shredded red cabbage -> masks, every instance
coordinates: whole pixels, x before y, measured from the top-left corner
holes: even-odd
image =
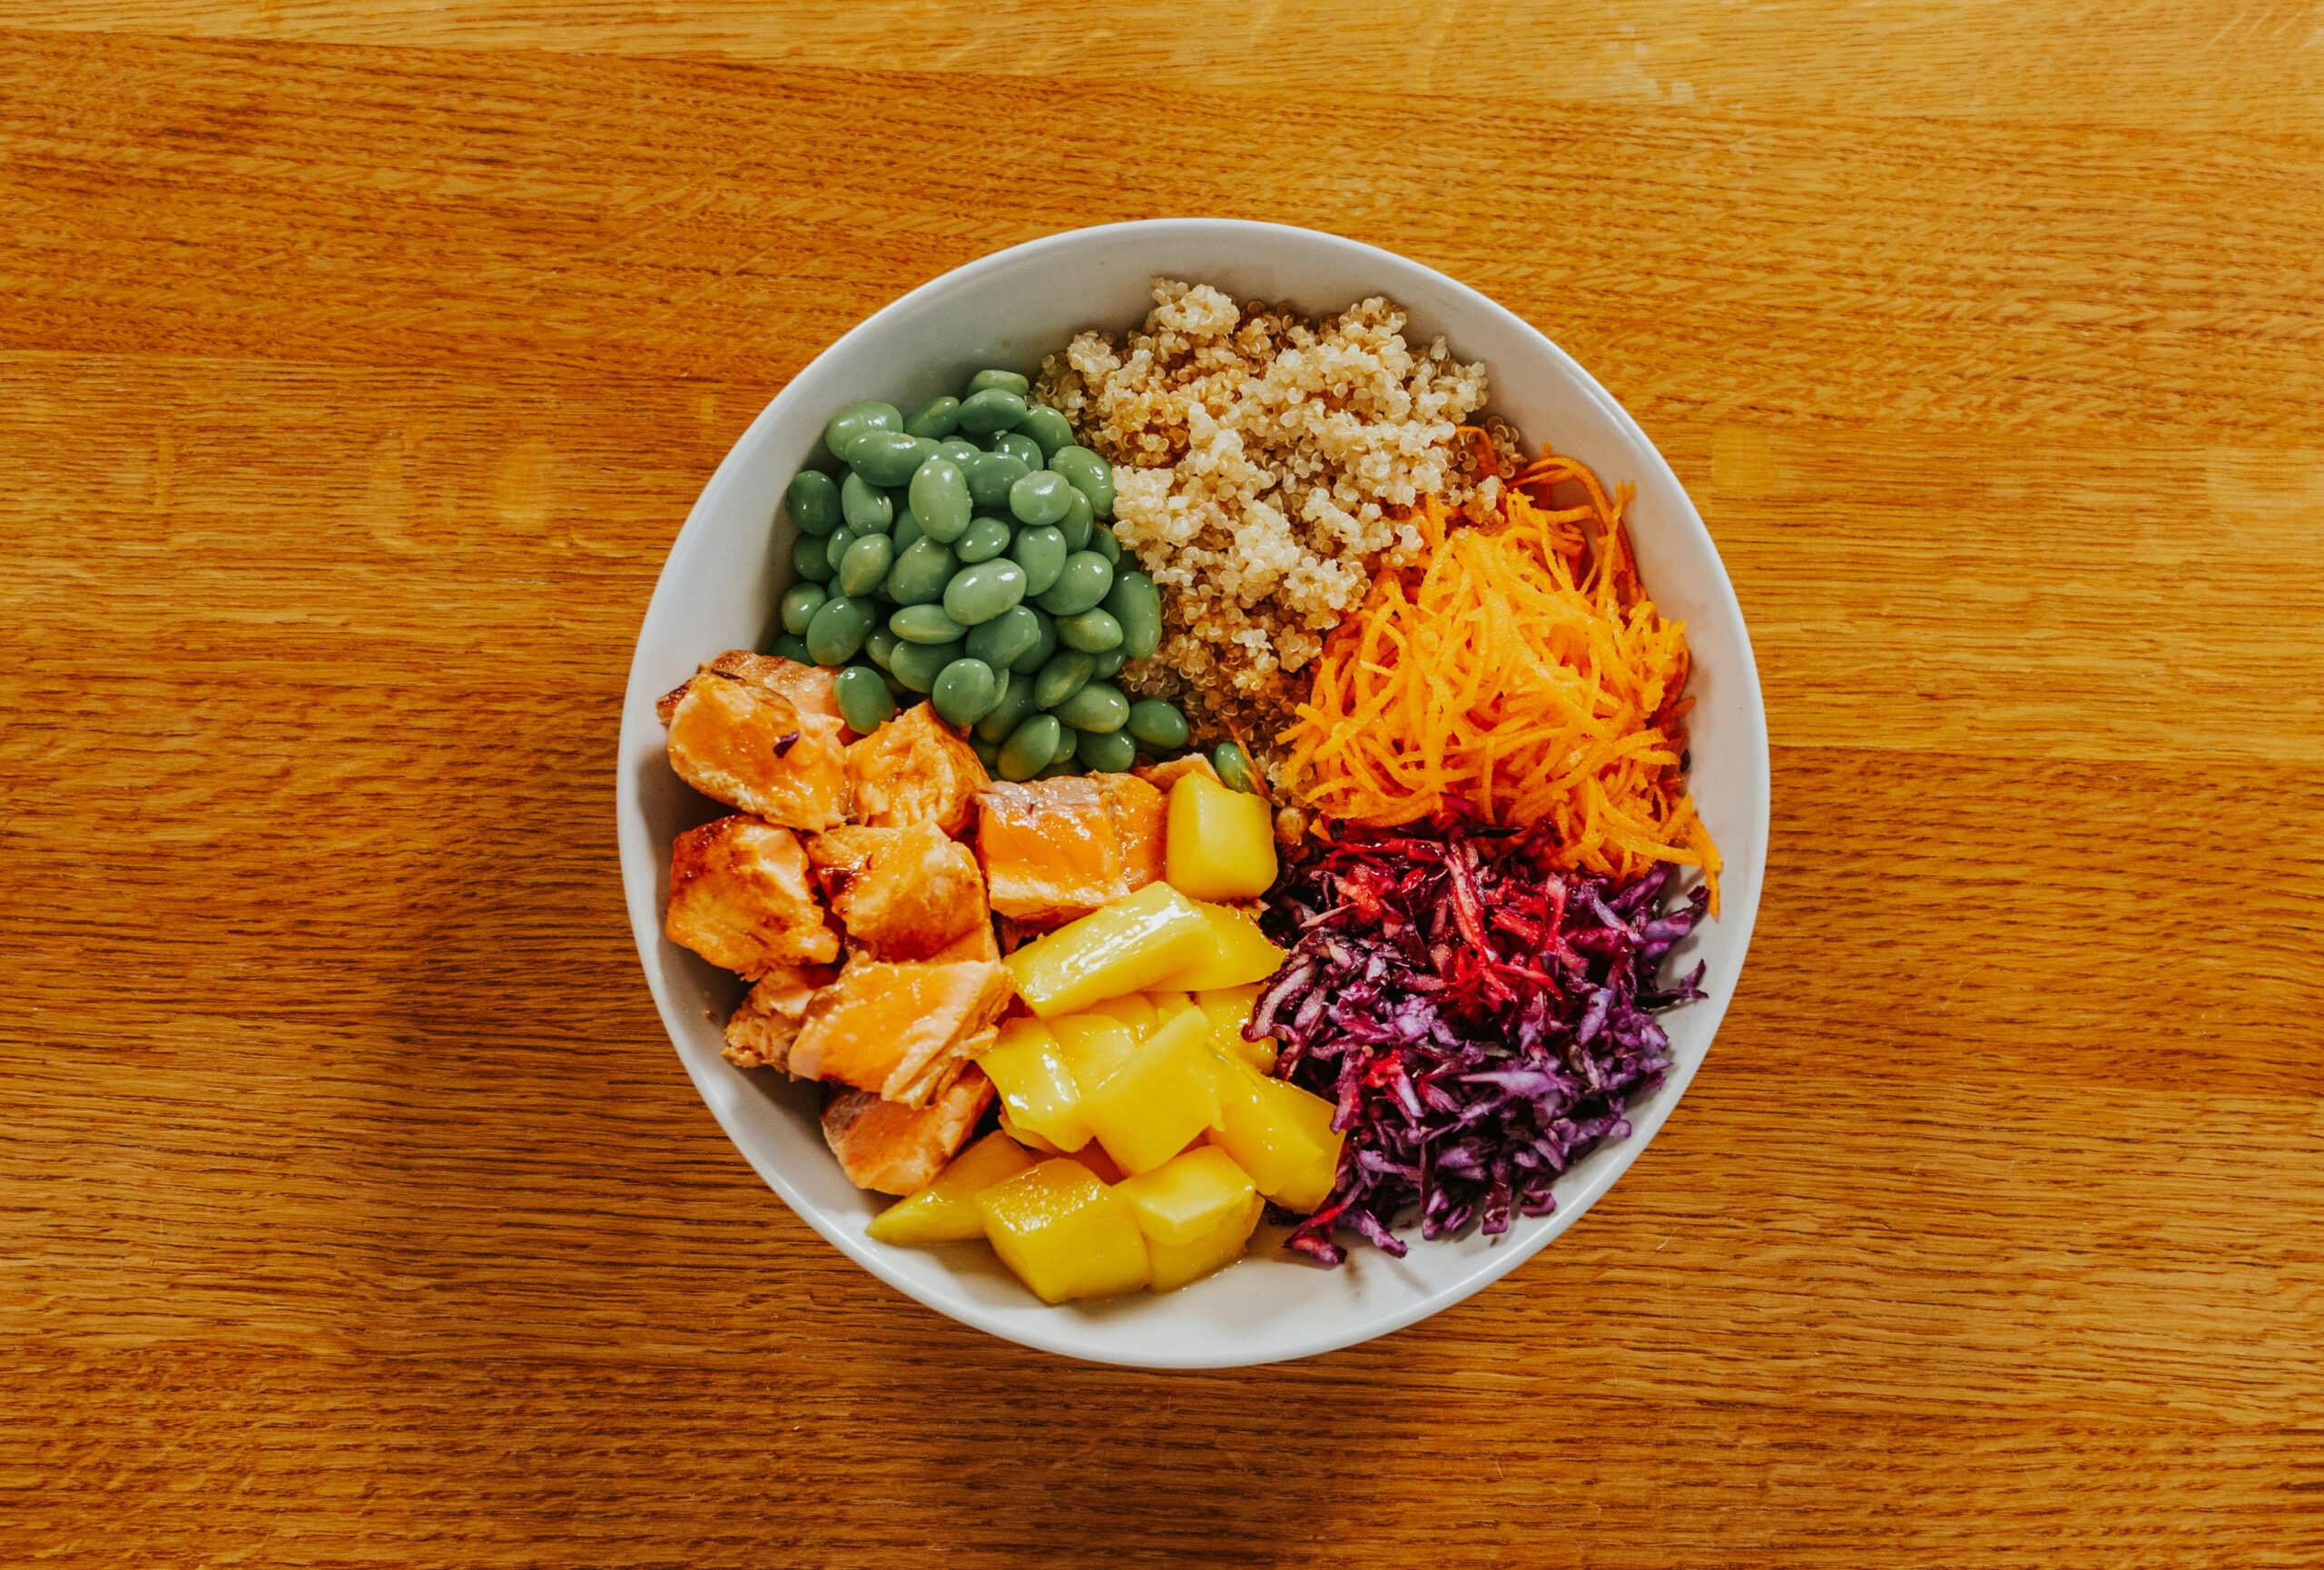
[[[1246,1034],[1280,1040],[1279,1075],[1337,1102],[1334,1127],[1347,1133],[1335,1184],[1323,1207],[1295,1228],[1288,1245],[1329,1266],[1345,1258],[1334,1233],[1346,1228],[1394,1257],[1407,1248],[1389,1229],[1418,1211],[1423,1239],[1458,1233],[1474,1221],[1485,1234],[1504,1232],[1513,1214],[1544,1215],[1554,1209],[1551,1182],[1600,1141],[1627,1136],[1626,1098],[1659,1083],[1670,1061],[1667,1035],[1649,1015],[1700,993],[1701,965],[1668,985],[1656,979],[1665,955],[1702,918],[1707,894],[1699,888],[1665,913],[1671,868],[1665,864],[1626,884],[1552,869],[1547,831],[1517,832],[1452,818],[1403,830],[1344,829],[1340,842],[1287,870],[1269,901],[1267,926],[1292,952],[1256,1004]]]

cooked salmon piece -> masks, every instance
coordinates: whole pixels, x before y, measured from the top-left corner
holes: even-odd
[[[754,981],[798,962],[830,963],[838,958],[838,936],[826,922],[803,847],[791,831],[744,815],[731,815],[685,832],[674,844],[665,932],[670,938],[718,965]]]
[[[827,668],[797,663],[783,657],[739,650],[726,652],[698,667],[697,676],[657,700],[657,716],[665,726],[670,724],[675,709],[694,681],[704,676],[718,676],[762,686],[788,697],[802,712],[844,722],[836,702],[835,672]]]
[[[789,1046],[795,1038],[813,994],[835,978],[835,969],[823,965],[787,965],[770,972],[755,982],[731,1017],[725,1031],[724,1058],[738,1067],[786,1069]]]
[[[827,1102],[821,1118],[823,1135],[848,1178],[859,1188],[897,1195],[911,1194],[933,1180],[960,1148],[993,1098],[993,1087],[980,1069],[970,1064],[941,1096],[924,1108],[912,1109],[852,1089],[835,1092]]]
[[[850,941],[878,960],[927,960],[990,922],[982,878],[972,853],[930,821],[896,828],[846,826],[808,839],[807,854]]]
[[[992,922],[988,919],[929,957],[931,962],[938,963],[973,959],[997,963],[1002,956]]]
[[[689,683],[673,709],[666,743],[672,765],[694,788],[715,799],[785,827],[813,831],[835,826],[846,819],[849,797],[842,721],[803,708],[793,696],[762,683],[706,671]]]
[[[1025,784],[996,783],[979,792],[978,847],[991,909],[1004,916],[1034,925],[1053,924],[1082,915],[1158,879],[1163,872],[1166,802],[1156,787],[1128,775],[1066,775]]]
[[[975,793],[991,782],[980,759],[960,735],[939,720],[926,703],[910,708],[847,749],[847,773],[854,793],[853,822],[873,827],[900,827],[921,822],[933,823],[948,834],[960,834],[970,821]]]
[[[889,963],[858,955],[844,965],[837,980],[816,994],[788,1054],[788,1070],[796,1076],[844,1084],[911,1106],[925,1106],[948,1087],[971,1056],[971,1044],[997,1019],[1014,992],[1008,969],[999,963],[981,961]]]

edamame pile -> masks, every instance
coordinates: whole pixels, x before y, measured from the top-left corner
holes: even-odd
[[[1187,746],[1187,719],[1168,702],[1132,699],[1109,679],[1126,660],[1153,656],[1162,631],[1159,591],[1147,575],[1119,567],[1122,551],[1106,524],[1115,502],[1112,467],[1096,452],[1074,443],[1068,421],[1056,410],[1029,402],[1027,378],[1000,369],[977,371],[959,397],[939,397],[910,414],[877,400],[849,405],[828,422],[823,444],[843,472],[802,469],[785,493],[798,537],[793,558],[799,582],[782,597],[777,655],[839,669],[836,699],[850,727],[867,734],[893,715],[898,701],[923,694],[942,719],[972,729],[971,743],[990,770],[1009,780],[1129,769],[1139,750],[1159,758]]]

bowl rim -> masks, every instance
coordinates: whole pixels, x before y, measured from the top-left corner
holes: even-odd
[[[1722,557],[1689,493],[1642,427],[1587,370],[1542,331],[1483,292],[1426,264],[1375,245],[1305,226],[1233,218],[1167,217],[1068,228],[990,252],[929,279],[863,318],[799,368],[734,439],[698,497],[671,545],[648,597],[623,695],[623,735],[617,746],[615,824],[625,900],[642,967],[671,1048],[732,1147],[798,1218],[850,1259],[892,1289],[968,1327],[1031,1348],[1089,1362],[1163,1369],[1226,1368],[1303,1359],[1393,1334],[1469,1298],[1523,1265],[1580,1219],[1638,1160],[1673,1112],[1713,1046],[1748,959],[1762,889],[1771,809],[1771,778],[1763,693],[1748,627]],[[1712,564],[1743,654],[1740,671],[1721,676],[1741,683],[1756,812],[1744,862],[1728,865],[1738,898],[1724,901],[1718,925],[1733,928],[1735,974],[1712,998],[1701,1057],[1675,1061],[1654,1104],[1633,1118],[1629,1136],[1602,1148],[1585,1181],[1531,1236],[1496,1247],[1415,1300],[1377,1317],[1333,1325],[1248,1356],[1228,1348],[1146,1356],[1118,1355],[1078,1341],[1069,1312],[999,1322],[960,1292],[901,1279],[887,1270],[875,1244],[826,1220],[779,1170],[761,1160],[736,1131],[704,1075],[679,1047],[684,1027],[652,958],[663,937],[655,894],[660,851],[644,842],[643,808],[628,761],[641,690],[649,708],[660,679],[646,669],[645,633],[665,589],[702,548],[726,492],[735,488],[753,439],[783,414],[811,368],[849,348],[925,297],[1102,235],[1126,232],[1204,238],[1293,234],[1393,272],[1420,274],[1485,316],[1500,332],[1547,357],[1620,432],[1660,467],[1679,506],[1657,529],[1691,530]]]

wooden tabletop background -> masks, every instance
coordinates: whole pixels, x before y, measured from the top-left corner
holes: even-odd
[[[1401,0],[1322,25],[1279,5],[1127,0],[1080,24],[1069,5],[358,0],[0,0],[0,1558],[12,1565],[869,1565],[1039,1564],[2309,1566],[2324,1545],[2324,7],[2265,2]],[[1756,947],[1711,1060],[1671,1123],[1611,1195],[1544,1255],[1456,1309],[1379,1343],[1279,1368],[1170,1377],[1076,1365],[990,1341],[905,1301],[826,1248],[756,1180],[695,1098],[650,1009],[623,913],[611,824],[616,712],[632,639],[666,546],[717,459],[788,377],[863,312],[959,262],[1066,226],[1174,212],[1280,218],[1383,243],[1489,291],[1562,342],[1637,414],[1700,502],[1753,627],[1775,745],[1774,843]]]

